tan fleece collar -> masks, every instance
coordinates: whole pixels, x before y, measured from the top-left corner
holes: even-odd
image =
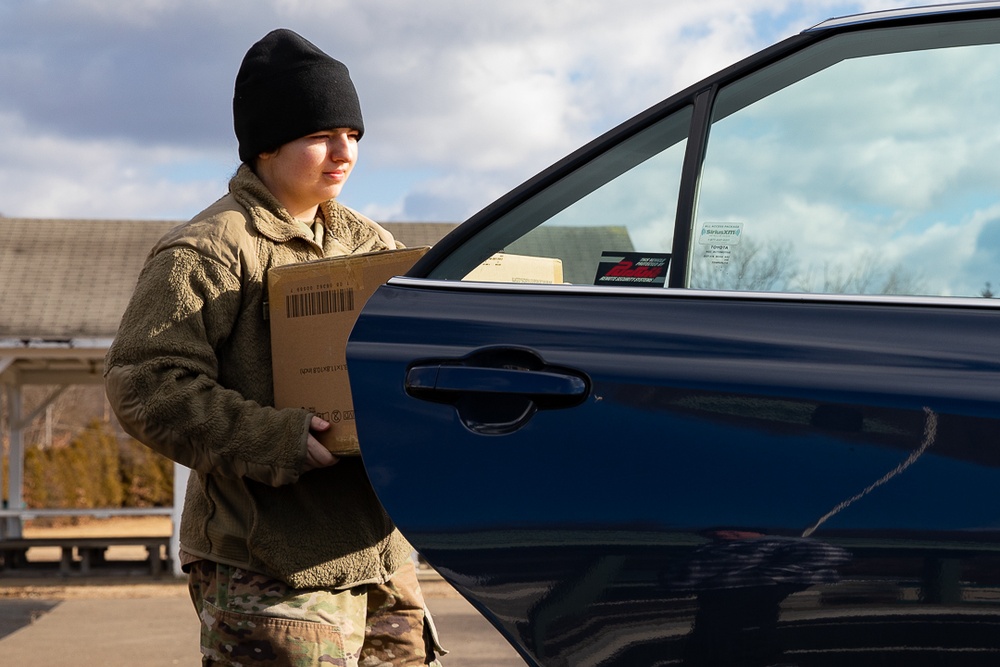
[[[327,256],[397,248],[397,244],[389,232],[372,221],[334,200],[328,200],[320,205],[317,218],[322,220],[325,231],[323,235],[316,234],[310,226],[293,218],[246,164],[242,164],[231,180],[229,188],[234,199],[248,211],[251,223],[260,234],[278,243],[283,243],[295,238],[300,238],[318,245]]]
[[[246,164],[242,164],[229,183],[230,193],[249,213],[251,223],[260,234],[276,242],[283,243],[295,238],[301,238],[313,242],[315,238],[313,230],[309,225],[293,218],[286,209],[274,196]],[[335,202],[328,203],[336,206]]]

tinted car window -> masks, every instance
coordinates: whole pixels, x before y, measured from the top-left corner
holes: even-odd
[[[665,254],[671,251],[680,176],[692,110],[686,107],[606,151],[495,222],[439,265],[430,277],[439,279],[545,283],[552,282],[593,285],[603,253],[619,253],[634,250]]]
[[[880,34],[845,34],[821,43],[721,90],[716,100],[701,180],[689,259],[690,288],[828,293],[979,296],[1000,282],[1000,160],[1000,91],[995,83],[1000,77],[996,21],[965,24],[887,29]]]

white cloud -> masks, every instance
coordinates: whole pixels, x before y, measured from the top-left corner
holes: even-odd
[[[225,161],[219,158],[220,177],[200,179],[169,178],[169,174],[177,171],[180,164],[196,168],[206,157],[188,150],[165,147],[139,147],[120,140],[77,140],[31,132],[24,121],[8,114],[0,114],[0,185],[0,214],[15,217],[178,219],[188,218],[224,193],[227,178],[220,173]]]
[[[366,0],[247,0],[236,12],[232,3],[221,0],[51,0],[45,3],[17,3],[0,8],[0,149],[0,211],[12,215],[172,218],[196,210],[213,198],[232,169],[227,156],[236,153],[229,113],[233,77],[246,48],[271,28],[292,27],[348,64],[361,94],[368,130],[361,149],[371,181],[385,172],[383,187],[365,187],[351,205],[396,218],[462,219],[590,139],[689,84],[779,38],[833,15],[891,3],[788,0],[634,0],[610,4],[596,0],[512,0],[502,3],[470,3],[465,0]],[[428,179],[394,177],[404,170],[433,175]],[[176,176],[193,165],[197,175],[187,178]]]

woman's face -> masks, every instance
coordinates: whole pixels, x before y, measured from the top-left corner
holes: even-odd
[[[358,131],[347,128],[337,128],[317,132],[284,144],[272,153],[264,153],[259,156],[256,167],[257,174],[271,192],[293,217],[311,222],[320,203],[335,198],[339,195],[357,160],[358,152]]]

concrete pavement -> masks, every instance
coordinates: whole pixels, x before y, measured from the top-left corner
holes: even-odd
[[[78,584],[70,591],[60,591],[61,599],[45,599],[45,586],[33,586],[17,598],[0,597],[0,634],[0,653],[0,664],[23,667],[113,667],[199,665],[198,626],[183,583],[179,581],[150,585],[124,586],[111,591],[95,588],[89,592]],[[422,581],[428,605],[437,623],[443,644],[451,651],[443,660],[445,667],[522,667],[524,663],[512,648],[471,606],[442,580]]]

